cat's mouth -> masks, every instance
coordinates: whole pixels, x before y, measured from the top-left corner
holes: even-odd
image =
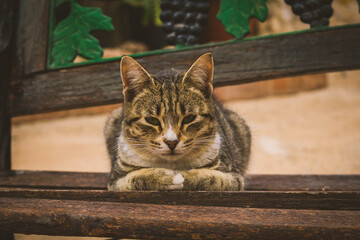
[[[171,151],[171,152],[161,154],[164,156],[178,156],[182,154],[180,153]]]

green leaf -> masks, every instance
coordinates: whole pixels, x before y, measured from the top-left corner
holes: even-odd
[[[224,26],[226,31],[237,38],[241,38],[250,32],[249,25],[249,20],[252,16],[263,22],[266,20],[268,13],[268,9],[266,4],[266,0],[221,0],[220,9],[217,18],[221,21]]]
[[[79,52],[82,57],[89,59],[94,59],[101,58],[103,54],[103,51],[99,44],[99,41],[95,38],[91,36],[90,37],[81,39],[79,45]]]
[[[359,14],[360,12],[360,0],[356,0],[358,1],[359,9]]]
[[[114,28],[111,22],[111,18],[103,15],[100,9],[89,7],[83,7],[77,4],[74,0],[70,0],[71,6],[71,11],[68,17],[61,21],[55,28],[53,33],[52,52],[52,66],[60,66],[72,62],[75,58],[77,54],[88,59],[97,59],[102,57],[103,51],[98,40],[91,35],[89,31],[96,30],[103,30],[112,31]],[[59,1],[65,2],[62,0],[56,0]]]

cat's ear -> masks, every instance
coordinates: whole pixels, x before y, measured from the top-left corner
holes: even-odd
[[[194,85],[208,95],[209,93],[211,96],[213,89],[213,77],[214,67],[213,58],[211,53],[206,53],[202,55],[193,63],[193,64],[185,74],[183,78],[183,83],[189,83]]]
[[[132,58],[128,56],[123,56],[120,63],[120,71],[121,77],[123,84],[123,91],[124,97],[128,100],[134,99],[135,95],[144,89],[150,85],[148,84],[155,84],[150,74],[136,61]]]

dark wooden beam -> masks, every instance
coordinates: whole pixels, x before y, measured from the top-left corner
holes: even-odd
[[[19,6],[18,25],[16,31],[16,48],[15,77],[21,78],[23,75],[32,74],[36,72],[44,71],[46,68],[48,31],[49,27],[49,19],[50,1],[46,0],[34,0],[30,1],[26,0],[19,0]]]
[[[6,0],[4,1],[0,1],[0,171],[9,170],[11,169],[10,151],[11,137],[11,123],[9,111],[9,98],[11,67],[13,48],[14,47],[12,43],[13,36],[12,27],[14,24],[15,6],[14,1],[10,0]]]
[[[43,171],[39,172],[35,171],[10,171],[8,172],[3,172],[0,176],[0,187],[26,187],[43,188],[66,189],[106,189],[109,173],[96,173],[74,172],[49,172]]]
[[[300,191],[285,192],[265,191],[260,192],[256,191],[220,192],[171,191],[166,192],[162,191],[131,191],[113,192],[105,190],[64,190],[42,189],[14,188],[0,188],[0,197],[7,197],[47,199],[68,200],[97,201],[110,202],[135,203],[174,205],[212,206],[251,208],[295,209],[330,210],[360,210],[360,191],[356,192],[336,191],[325,191],[321,192],[309,191],[304,192]]]
[[[0,174],[7,172],[11,169],[11,120],[9,112],[9,104],[10,82],[12,57],[14,50],[13,38],[14,40],[13,26],[15,25],[16,5],[14,0],[4,0],[0,2]],[[10,231],[0,231],[0,239],[7,240],[14,240],[14,234]]]
[[[181,239],[323,239],[355,239],[359,236],[360,228],[360,211],[342,211],[275,209],[239,208],[223,207],[189,206],[178,206],[147,204],[81,201],[69,200],[59,200],[0,197],[0,229],[20,233],[35,234],[79,236],[97,236],[123,238],[155,239],[162,238],[170,239],[174,238]]]
[[[151,73],[173,67],[181,69],[185,69],[204,52],[212,52],[215,60],[215,75],[214,82],[215,86],[238,84],[289,76],[356,69],[360,68],[360,25],[351,25],[353,26],[337,27],[326,30],[311,30],[290,34],[284,34],[224,44],[215,44],[189,50],[138,57],[139,62]],[[11,100],[11,111],[13,116],[89,106],[122,102],[122,86],[119,71],[119,61],[111,62],[41,73],[22,78],[12,80],[13,92]]]
[[[255,191],[334,191],[360,191],[360,175],[258,175],[260,174],[252,175],[251,174],[246,176],[245,183],[246,190]],[[47,172],[25,171],[11,171],[0,174],[0,187],[50,188],[61,189],[96,189],[101,190],[106,189],[109,173],[94,173],[72,172]]]

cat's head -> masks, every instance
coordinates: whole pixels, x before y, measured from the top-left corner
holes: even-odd
[[[123,57],[120,64],[121,76],[123,83],[124,109],[123,135],[126,140],[127,148],[131,148],[137,155],[152,161],[160,161],[175,162],[207,155],[206,151],[210,151],[217,144],[216,125],[213,100],[212,96],[213,88],[212,84],[214,67],[211,53],[206,53],[198,58],[186,72],[179,72],[172,70],[155,75],[149,74],[140,64],[130,57]]]

